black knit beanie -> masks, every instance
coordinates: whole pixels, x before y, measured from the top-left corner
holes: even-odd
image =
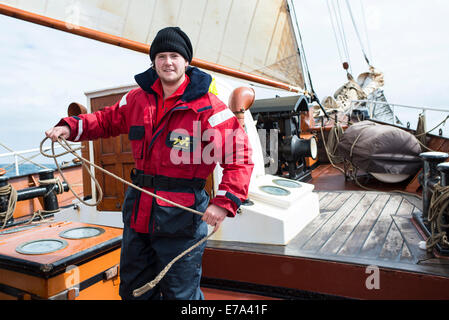
[[[193,51],[192,46],[190,40],[186,34],[178,27],[169,27],[162,29],[158,32],[151,45],[149,55],[153,64],[157,53],[164,52],[176,52],[183,56],[190,64],[192,60]]]

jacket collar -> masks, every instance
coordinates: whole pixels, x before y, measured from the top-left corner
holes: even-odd
[[[210,85],[212,81],[212,77],[208,74],[202,71],[195,67],[191,67],[189,66],[185,73],[190,77],[190,82],[185,90],[181,100],[185,102],[189,102],[199,98],[203,96],[208,93]],[[156,94],[151,87],[158,78],[156,71],[152,67],[146,71],[135,76],[135,80],[142,89],[148,93],[152,94]]]

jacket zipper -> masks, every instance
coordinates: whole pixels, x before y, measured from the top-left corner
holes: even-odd
[[[161,119],[156,128],[156,130],[153,130],[153,134],[152,138],[150,142],[150,144],[148,148],[148,153],[154,144],[156,138],[160,135],[161,131],[165,128],[168,117],[175,111],[177,111],[180,109],[176,110],[183,102],[184,101],[178,100],[175,104],[170,110],[170,111],[165,114],[164,115]],[[161,127],[162,127],[160,130],[158,129]],[[186,106],[187,108],[189,107],[187,106]],[[156,100],[157,102],[157,97]],[[156,134],[154,134],[155,133],[156,131]]]

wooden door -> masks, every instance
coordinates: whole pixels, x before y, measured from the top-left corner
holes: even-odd
[[[94,160],[96,164],[120,177],[130,182],[130,172],[134,165],[134,160],[132,156],[131,145],[126,134],[106,139],[98,139],[93,142],[94,150]],[[98,211],[120,211],[123,204],[125,192],[128,186],[105,173],[95,169],[95,175],[103,191],[103,199],[97,207]],[[118,94],[114,94],[101,97],[91,98],[91,106],[92,112],[97,111],[103,107],[112,105],[119,101],[126,92]]]

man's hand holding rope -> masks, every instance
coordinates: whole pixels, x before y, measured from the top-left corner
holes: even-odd
[[[60,137],[65,138],[63,139],[68,139],[70,135],[70,128],[67,126],[58,126],[50,129],[45,132],[46,136],[54,142],[57,142]]]
[[[226,217],[228,213],[226,209],[220,207],[214,204],[211,204],[204,213],[202,219],[204,221],[209,225],[214,227],[213,233],[215,233],[218,229],[222,222]]]

